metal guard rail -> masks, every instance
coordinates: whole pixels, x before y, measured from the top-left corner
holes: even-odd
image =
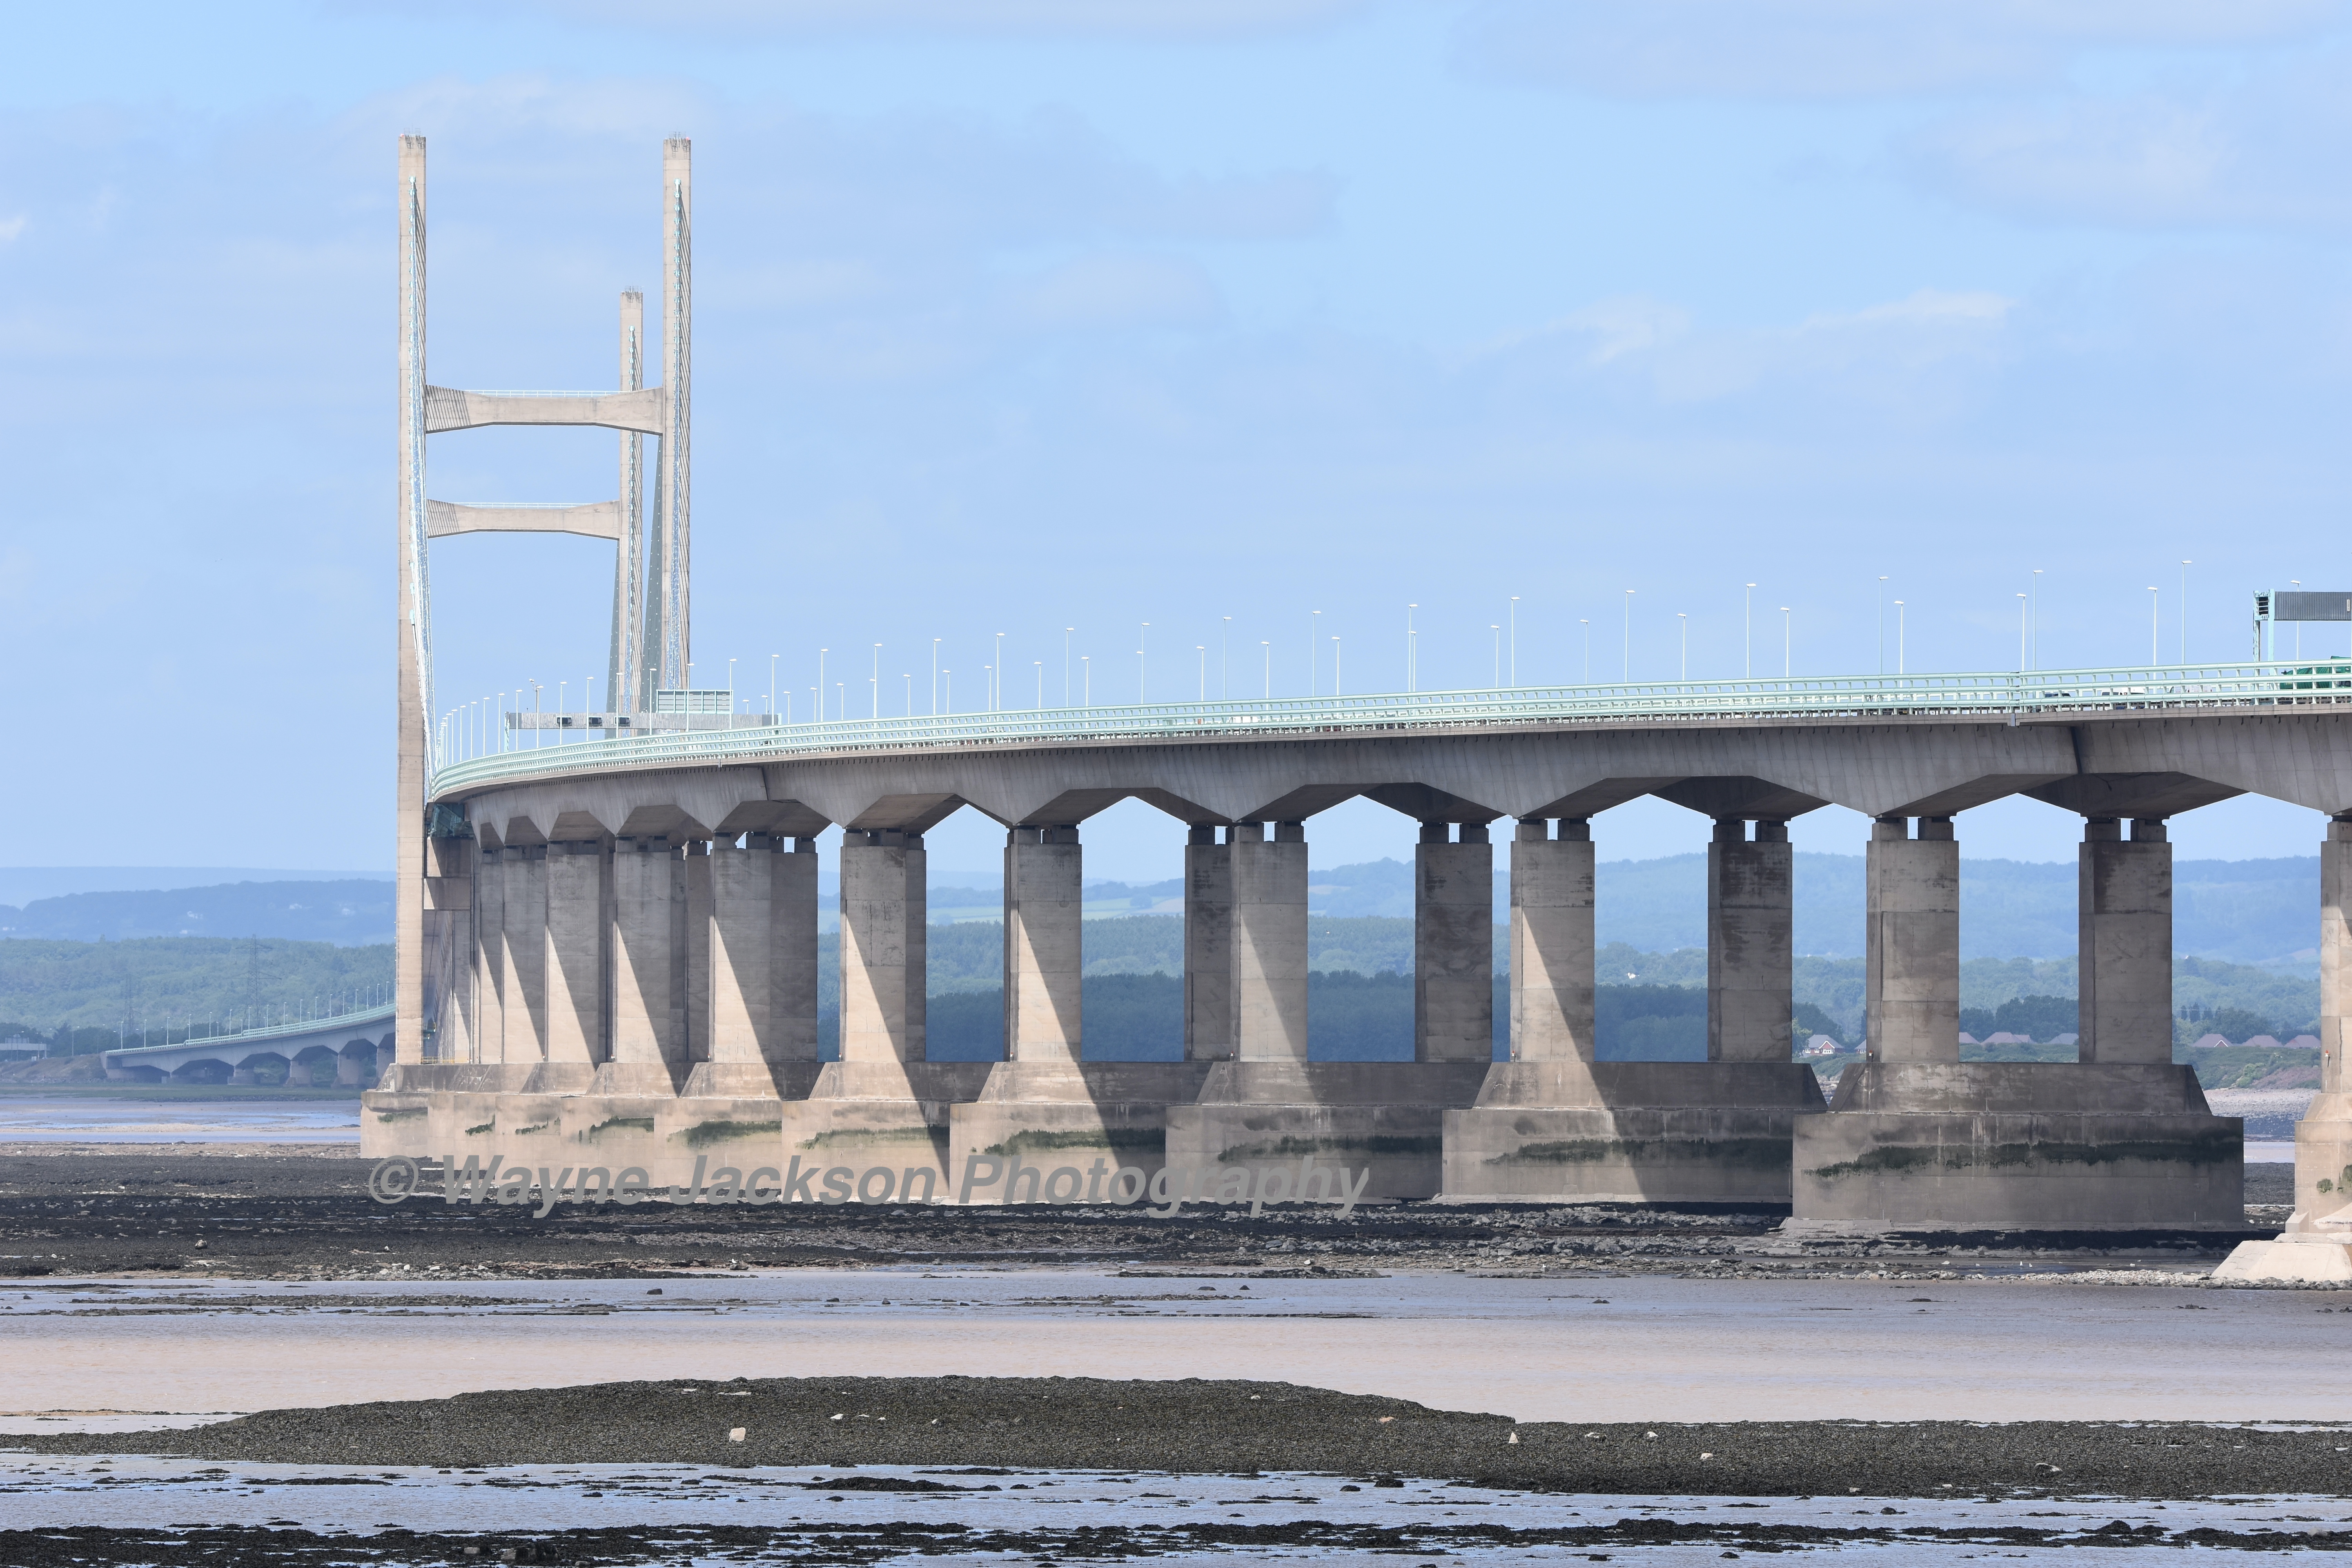
[[[1197,701],[782,723],[750,714],[741,726],[716,731],[579,731],[580,740],[462,758],[438,752],[430,786],[432,797],[505,781],[658,763],[759,763],[792,757],[994,744],[1249,736],[1639,721],[1664,723],[1747,718],[1867,718],[1979,713],[2026,714],[2253,706],[2352,705],[2352,664],[2300,660],[2046,671],[1614,684],[1323,698]]]
[[[219,1036],[193,1037],[174,1044],[132,1047],[120,1047],[100,1053],[103,1057],[112,1058],[148,1053],[175,1052],[200,1047],[280,1038],[338,1028],[391,1021],[394,1015],[394,1005],[388,1003],[363,1010],[306,1021],[256,1028]]]

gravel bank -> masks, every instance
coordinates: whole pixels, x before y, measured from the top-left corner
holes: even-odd
[[[1537,1490],[1653,1495],[1817,1496],[1857,1492],[1876,1497],[2029,1493],[2169,1499],[2340,1490],[2352,1427],[2287,1430],[2177,1423],[1542,1425],[1272,1382],[941,1378],[613,1384],[471,1394],[446,1399],[268,1411],[209,1426],[143,1433],[44,1436],[13,1441],[36,1452],[167,1455],[230,1462],[375,1465],[415,1463],[421,1455],[442,1466],[605,1463],[982,1467],[1212,1473],[1309,1470],[1357,1478],[1360,1485],[1405,1475]],[[923,1484],[877,1476],[867,1487],[902,1490]]]

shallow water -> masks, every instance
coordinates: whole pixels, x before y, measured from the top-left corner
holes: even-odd
[[[339,1100],[182,1100],[0,1095],[0,1143],[358,1143],[360,1102],[355,1099]]]
[[[653,1527],[673,1544],[661,1562],[743,1561],[698,1549],[697,1526],[772,1531],[760,1555],[782,1558],[867,1531],[889,1531],[901,1561],[1005,1560],[1013,1552],[1226,1562],[1286,1558],[1373,1562],[1424,1552],[1478,1562],[1607,1551],[1612,1559],[1663,1565],[1714,1562],[1742,1550],[1830,1553],[1903,1565],[1984,1558],[2033,1561],[2086,1544],[2179,1547],[2184,1531],[2220,1531],[2275,1553],[2291,1535],[2315,1536],[2312,1548],[2340,1550],[2352,1528],[2352,1507],[2340,1499],[2254,1498],[2158,1504],[2017,1497],[1939,1499],[1652,1497],[1531,1493],[1417,1479],[1382,1489],[1371,1478],[1275,1472],[1244,1477],[1087,1471],[965,1471],[887,1466],[734,1468],[681,1465],[519,1466],[454,1471],[420,1466],[380,1468],[35,1457],[0,1467],[0,1512],[13,1529],[44,1529],[104,1522],[121,1531],[269,1525],[378,1537],[389,1530],[480,1539],[495,1546],[555,1531]],[[843,1479],[868,1486],[897,1480],[943,1490],[836,1490]],[[1235,1526],[1297,1533],[1277,1543],[1236,1539]],[[447,1562],[436,1549],[415,1560]]]
[[[0,1430],[64,1430],[110,1412],[214,1413],[634,1379],[928,1374],[1265,1378],[1538,1421],[1706,1421],[1756,1419],[2345,1419],[2352,1393],[2352,1292],[2204,1289],[2194,1274],[2147,1270],[2147,1285],[2066,1284],[2062,1278],[1776,1281],[1640,1278],[1563,1280],[1416,1274],[1369,1279],[1121,1278],[1097,1271],[908,1270],[746,1272],[653,1281],[346,1283],[25,1281],[0,1289]]]

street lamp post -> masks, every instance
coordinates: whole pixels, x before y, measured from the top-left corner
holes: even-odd
[[[1780,606],[1784,618],[1784,679],[1792,676],[1792,619],[1790,606]]]
[[[1417,634],[1414,624],[1414,615],[1418,604],[1408,604],[1408,614],[1406,664],[1408,693],[1417,692]]]
[[[1679,679],[1687,683],[1687,613],[1677,612],[1680,645],[1680,660]]]
[[[1262,648],[1264,652],[1264,673],[1265,699],[1271,700],[1271,647],[1270,640],[1262,640]]]

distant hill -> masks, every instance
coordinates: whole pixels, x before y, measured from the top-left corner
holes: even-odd
[[[0,939],[83,941],[201,936],[278,938],[354,946],[390,942],[394,930],[394,885],[389,879],[249,881],[165,890],[88,891],[36,900],[20,909],[0,906]]]

